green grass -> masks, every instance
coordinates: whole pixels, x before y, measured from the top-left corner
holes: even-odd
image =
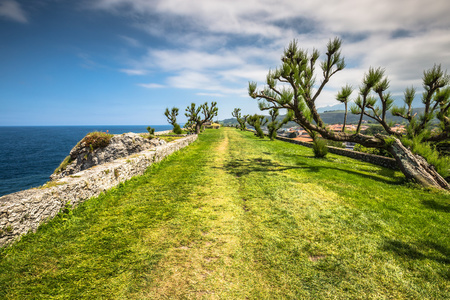
[[[402,173],[328,153],[326,159],[315,159],[311,149],[279,141],[260,140],[248,132],[225,128],[218,130],[207,130],[195,143],[150,168],[145,175],[135,178],[97,198],[90,199],[74,210],[69,209],[16,244],[0,251],[0,299],[276,299],[448,299],[449,286],[450,242],[448,231],[450,223],[450,194],[422,188],[404,182]]]

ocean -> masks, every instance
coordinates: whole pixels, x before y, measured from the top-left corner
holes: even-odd
[[[116,126],[100,125],[96,126],[0,126],[0,196],[35,187],[45,184],[49,179],[49,177],[69,153],[70,151],[87,133],[95,131],[108,131],[113,134],[120,134],[128,132],[142,133],[147,132],[146,125],[138,126]],[[157,131],[172,130],[172,125],[150,125]]]

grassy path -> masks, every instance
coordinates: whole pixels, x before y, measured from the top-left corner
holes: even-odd
[[[450,196],[439,192],[423,190],[404,183],[401,173],[331,154],[325,159],[313,159],[311,149],[276,141],[261,140],[233,129],[208,130],[192,145],[151,168],[145,175],[131,180],[101,197],[89,200],[74,210],[69,210],[13,246],[0,251],[0,299],[334,299],[445,299],[449,292],[450,237],[448,231],[450,223]]]

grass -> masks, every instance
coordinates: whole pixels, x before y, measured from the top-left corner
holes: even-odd
[[[55,169],[54,174],[60,173],[61,172],[66,169],[69,164],[73,162],[73,161],[70,155],[68,155],[61,163],[58,167],[59,168]]]
[[[183,136],[176,135],[172,132],[166,135],[154,135],[154,136],[147,133],[141,134],[142,137],[145,138],[149,139],[156,138],[166,141],[168,143],[169,143],[175,140],[183,138]]]
[[[450,252],[449,225],[450,197],[448,193],[422,189],[406,183],[402,173],[331,154],[324,159],[315,159],[311,149],[279,141],[260,140],[251,133],[225,128],[218,130],[207,130],[195,143],[150,168],[145,175],[135,178],[97,198],[90,199],[74,210],[69,209],[16,244],[0,251],[0,299],[9,299],[241,299],[448,299]]]

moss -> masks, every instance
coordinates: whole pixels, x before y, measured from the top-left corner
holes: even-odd
[[[54,172],[54,174],[57,174],[63,171],[67,168],[67,166],[73,162],[73,160],[70,155],[68,156],[67,156]]]
[[[37,189],[42,189],[58,186],[67,184],[67,182],[62,182],[50,181],[41,186],[37,187]]]

